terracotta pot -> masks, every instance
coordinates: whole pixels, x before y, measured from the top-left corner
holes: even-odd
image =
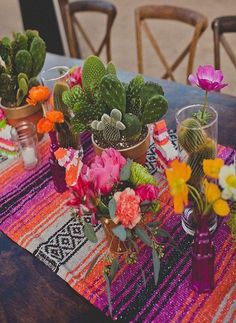
[[[120,241],[118,237],[117,237],[113,234],[112,229],[117,225],[110,219],[108,219],[103,217],[102,219],[101,217],[101,222],[104,230],[108,245],[109,250],[113,253],[117,254],[121,254],[128,253],[129,250],[128,245],[128,244],[129,243]]]
[[[4,113],[8,121],[8,123],[14,127],[17,123],[23,121],[27,121],[32,122],[36,126],[39,120],[43,117],[43,113],[42,106],[38,104],[34,106],[27,104],[23,106],[15,107],[7,107],[3,106],[0,101],[0,106]],[[44,136],[41,134],[37,134],[39,140]]]
[[[146,160],[146,154],[150,144],[150,135],[148,131],[147,135],[144,140],[143,140],[137,144],[129,148],[119,150],[119,151],[125,158],[129,158],[143,165],[145,164]],[[96,155],[101,155],[104,149],[95,143],[93,135],[92,136],[92,141],[94,150]]]

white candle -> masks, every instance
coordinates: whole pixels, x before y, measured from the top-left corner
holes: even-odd
[[[24,163],[26,167],[33,166],[36,164],[37,164],[38,159],[37,159],[34,148],[32,147],[28,147],[22,150],[22,156]]]

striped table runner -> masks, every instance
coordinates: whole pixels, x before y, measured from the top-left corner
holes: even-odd
[[[123,259],[121,268],[111,288],[111,293],[113,308],[113,319],[122,319],[125,321],[140,322],[232,322],[236,320],[236,259],[227,225],[223,221],[218,227],[213,238],[216,250],[215,271],[215,282],[216,286],[213,292],[199,295],[191,289],[190,283],[191,275],[191,260],[190,255],[192,238],[183,232],[179,217],[174,215],[171,199],[166,188],[166,181],[159,177],[159,184],[161,191],[161,212],[158,216],[177,243],[183,254],[181,255],[170,246],[166,247],[164,257],[161,261],[161,268],[158,286],[154,285],[151,251],[139,242],[140,253],[139,260],[135,265],[126,265]],[[69,192],[61,194],[56,193],[53,186],[48,160],[49,142],[45,140],[40,143],[40,154],[42,158],[40,165],[32,171],[25,172],[20,161],[3,162],[0,166],[1,171],[0,178],[1,195],[0,200],[0,229],[19,245],[29,251],[42,261],[60,276],[78,292],[107,315],[109,314],[105,289],[105,282],[102,276],[103,264],[101,260],[85,280],[84,276],[94,256],[105,252],[107,247],[103,231],[99,225],[95,228],[99,239],[97,244],[90,243],[84,236],[80,225],[70,216],[70,209],[65,205],[69,198]],[[219,154],[227,163],[231,163],[235,152],[231,149],[219,146]],[[154,170],[153,163],[154,159],[152,146],[148,154],[150,172]],[[88,136],[85,140],[86,159],[91,158]],[[140,267],[144,270],[147,282],[145,287],[142,279]]]

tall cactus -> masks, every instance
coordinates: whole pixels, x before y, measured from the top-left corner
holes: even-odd
[[[30,86],[36,85],[35,79],[42,69],[46,55],[46,48],[45,43],[41,37],[39,36],[37,31],[28,30],[22,33],[17,32],[13,33],[13,38],[12,42],[9,38],[5,37],[0,40],[0,82],[0,96],[2,99],[2,103],[7,106],[18,106],[22,104]],[[19,74],[25,73],[27,82],[25,77],[23,81],[19,82]],[[27,90],[25,89],[27,84]]]

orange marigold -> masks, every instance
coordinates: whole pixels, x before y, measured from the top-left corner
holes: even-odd
[[[51,122],[58,123],[63,123],[64,121],[64,116],[62,112],[54,110],[50,110],[52,111],[48,111],[46,114],[46,116]]]
[[[50,119],[45,118],[41,118],[37,124],[37,132],[40,133],[46,133],[53,130],[54,128],[54,123],[49,120]]]
[[[28,104],[35,106],[37,103],[45,101],[49,98],[50,94],[50,90],[46,86],[38,85],[39,86],[32,87],[29,92],[28,97],[26,100]]]

